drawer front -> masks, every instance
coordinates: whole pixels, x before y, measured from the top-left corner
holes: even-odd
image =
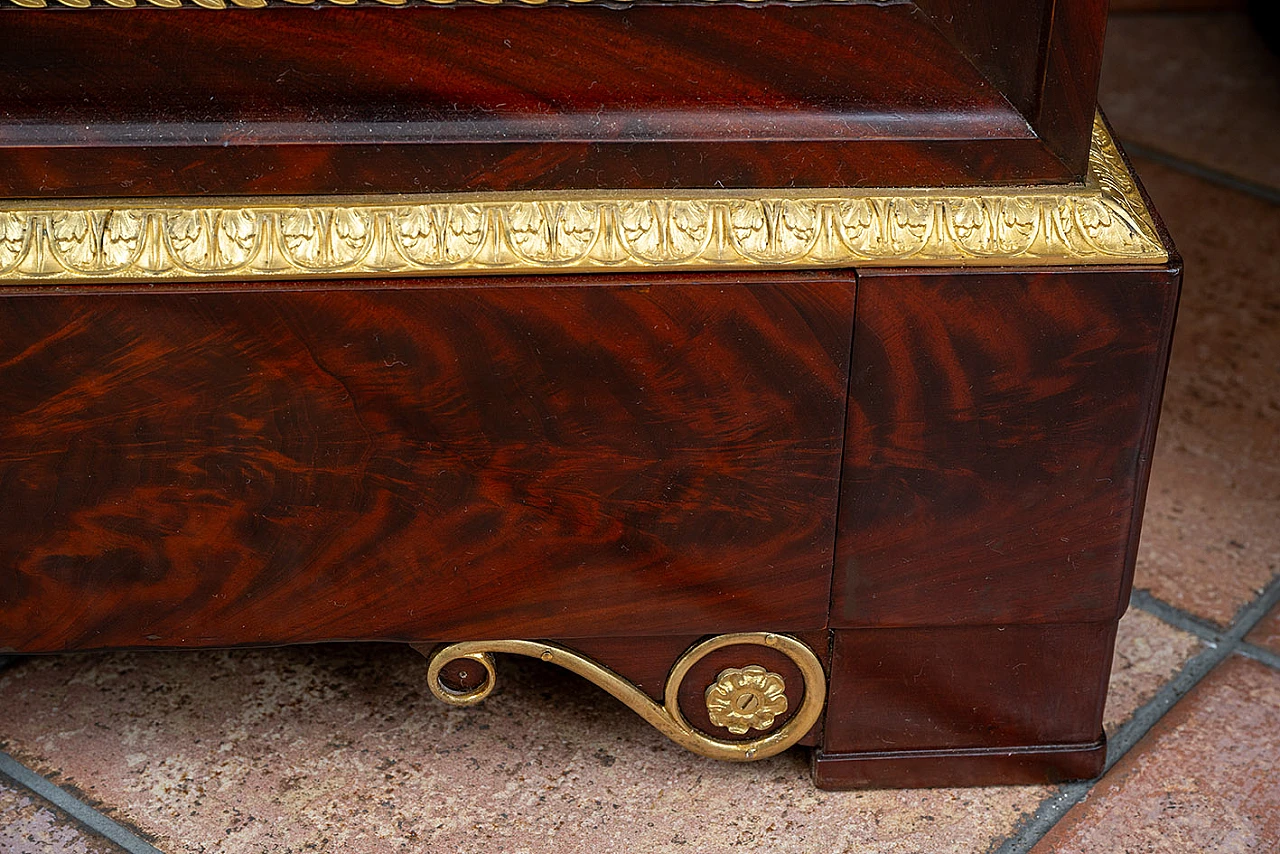
[[[358,638],[416,640],[821,628],[828,608],[854,292],[851,274],[673,276],[639,283],[615,278],[479,279],[125,293],[116,290],[8,293],[0,307],[0,647],[29,651],[126,646],[228,645]]]

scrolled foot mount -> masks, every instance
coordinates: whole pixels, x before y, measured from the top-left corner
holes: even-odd
[[[775,755],[792,746],[811,729],[820,716],[826,697],[825,675],[819,659],[807,645],[787,635],[753,632],[720,635],[698,643],[676,661],[666,679],[663,705],[659,705],[634,684],[596,662],[558,644],[521,640],[462,642],[436,648],[416,647],[429,657],[428,674],[430,689],[437,698],[454,706],[468,706],[483,701],[496,685],[492,653],[518,654],[556,664],[593,682],[622,702],[674,742],[691,751],[710,758],[734,761],[752,761]],[[679,696],[682,683],[693,666],[710,653],[729,646],[766,646],[784,654],[796,665],[803,679],[803,699],[797,712],[774,730],[775,723],[793,701],[782,676],[756,664],[724,669],[705,691],[708,715],[712,723],[740,735],[754,729],[765,733],[748,740],[727,740],[710,735],[692,726],[680,708]],[[443,671],[449,665],[465,679],[466,687],[453,687],[442,681]]]

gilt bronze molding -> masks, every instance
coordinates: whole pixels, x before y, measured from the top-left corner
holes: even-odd
[[[1100,120],[1096,123],[1088,177],[1083,185],[1013,188],[940,188],[826,191],[558,192],[379,197],[173,199],[0,202],[0,284],[398,277],[490,273],[563,273],[646,269],[680,271],[717,269],[848,268],[882,266],[1022,266],[1162,263],[1168,258],[1147,208],[1113,141]]]

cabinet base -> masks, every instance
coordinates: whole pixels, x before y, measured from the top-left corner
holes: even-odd
[[[893,751],[834,754],[814,750],[812,769],[814,782],[818,788],[832,790],[840,789],[1002,785],[1009,784],[1045,784],[1098,777],[1106,764],[1106,739],[1101,735],[1096,742],[1085,744],[1041,745],[1018,747]]]

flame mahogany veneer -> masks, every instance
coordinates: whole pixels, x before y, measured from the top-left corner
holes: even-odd
[[[392,10],[366,0],[365,5],[209,10],[114,9],[98,0],[93,8],[44,12],[0,5],[0,124],[0,197],[375,193],[618,188],[915,186],[1064,183],[1085,174],[1107,0],[988,0],[951,10],[952,0],[878,3],[635,3],[612,9],[598,3],[437,7],[423,2]]]
[[[151,289],[78,287],[7,292],[0,300],[0,432],[0,644],[19,651],[269,644],[341,639],[424,640],[557,637],[658,695],[670,663],[701,634],[748,630],[797,632],[829,661],[830,693],[815,771],[828,786],[1057,779],[1095,773],[1104,754],[1099,733],[1112,640],[1127,597],[1179,274],[1168,269],[960,273],[817,273],[480,279]]]
[[[25,653],[378,640],[424,643],[526,638],[553,641],[602,663],[659,701],[672,663],[703,637],[736,631],[791,633],[815,650],[828,677],[825,717],[807,735],[821,787],[1050,782],[1098,773],[1105,756],[1101,722],[1116,623],[1127,601],[1181,272],[1173,255],[1168,264],[1103,268],[682,272],[324,281],[0,286],[0,651]],[[1066,183],[1084,174],[1106,3],[922,0],[887,4],[561,6],[224,10],[0,10],[0,199],[561,189]],[[707,717],[703,688],[744,658],[733,646],[701,660],[683,684],[679,701],[694,726],[727,738]],[[798,667],[779,651],[753,646],[749,659],[802,686]]]

